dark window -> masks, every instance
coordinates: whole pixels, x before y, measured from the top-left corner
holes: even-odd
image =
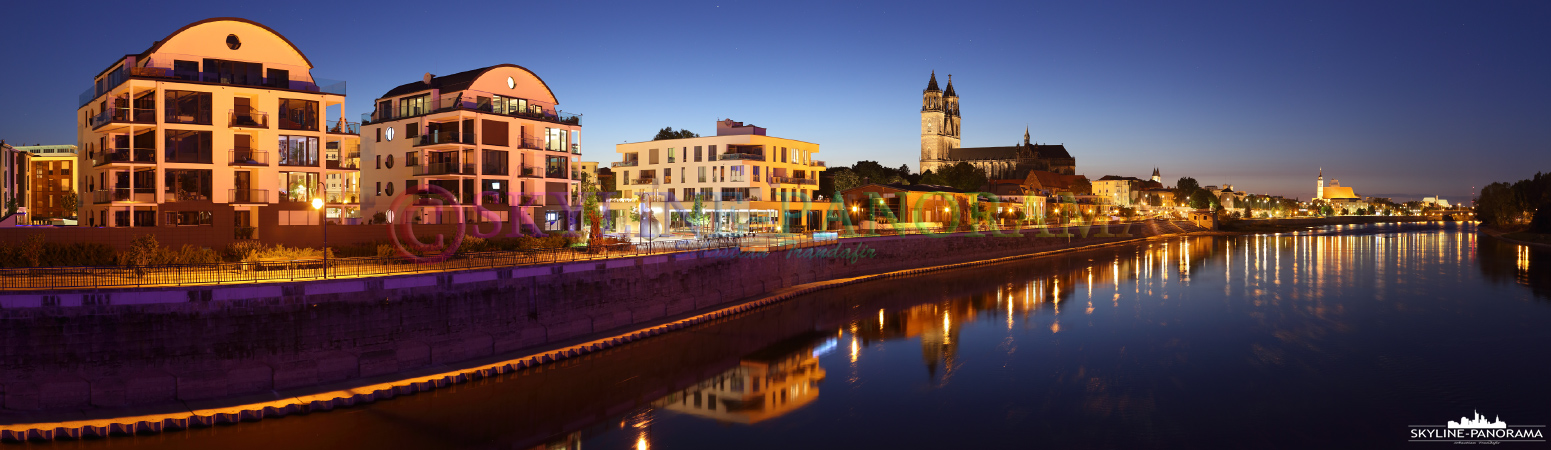
[[[208,131],[168,130],[165,133],[165,161],[181,163],[212,163],[212,133]]]
[[[386,189],[385,191],[386,195],[391,196],[394,194],[394,187],[392,182],[391,181],[387,183]]]
[[[279,108],[280,128],[288,130],[303,130],[314,131],[318,130],[318,102],[314,101],[290,99],[280,99]]]
[[[376,138],[376,142],[381,142],[382,140],[383,131],[380,127],[375,129]]]
[[[212,94],[207,92],[175,91],[165,91],[166,100],[164,104],[166,109],[165,114],[165,122],[170,123],[197,124],[208,125],[212,123]]]
[[[235,50],[239,49],[242,43],[238,37],[233,34],[229,34],[226,38],[225,42],[230,49]]]
[[[211,201],[211,178],[212,170],[170,169],[164,169],[164,188],[169,201]]]
[[[387,155],[386,161],[385,163],[386,167],[390,169],[393,168],[394,164],[394,160],[393,155],[389,154],[391,155]]]
[[[212,215],[210,211],[170,211],[165,213],[165,220],[164,225],[171,226],[206,226],[211,225],[211,221]]]
[[[290,79],[288,70],[271,68],[267,70],[267,81],[266,85],[277,88],[284,89],[290,89]]]
[[[262,64],[212,59],[204,59],[203,64],[204,72],[203,81],[230,84],[256,86],[263,86]]]
[[[419,124],[415,123],[409,123],[405,125],[405,138],[415,138],[419,136]]]
[[[185,80],[198,80],[199,64],[197,61],[193,61],[175,60],[173,65],[174,77]]]
[[[383,163],[382,159],[382,155],[376,155],[376,169],[382,169],[382,163]]]

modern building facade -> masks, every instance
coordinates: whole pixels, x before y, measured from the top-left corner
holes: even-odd
[[[27,178],[27,167],[30,154],[20,151],[0,140],[0,217],[7,225],[14,225],[18,223],[12,217],[11,207],[15,206],[18,212],[25,210],[24,206]]]
[[[684,206],[661,207],[666,201],[688,206],[697,198],[704,202],[722,202],[720,207],[709,206],[717,230],[743,229],[744,224],[756,229],[768,224],[772,230],[780,220],[779,211],[790,211],[790,203],[817,200],[819,178],[827,164],[814,158],[820,150],[819,144],[768,136],[766,129],[729,120],[717,121],[717,134],[713,136],[619,144],[615,147],[622,160],[611,164],[616,178],[616,187],[622,198],[610,205],[616,209],[632,207],[621,203],[655,203],[645,220],[671,228],[684,227]],[[805,215],[795,220],[800,223],[810,222]]]
[[[313,78],[311,60],[281,34],[259,23],[239,18],[213,18],[186,25],[142,52],[118,58],[93,78],[93,86],[79,96],[78,127],[80,180],[82,225],[113,227],[152,226],[234,226],[236,238],[259,238],[274,227],[319,224],[319,213],[311,208],[311,199],[324,197],[332,188],[327,215],[338,218],[358,215],[349,180],[358,179],[354,150],[359,144],[357,124],[345,121],[345,83]]]
[[[39,146],[17,146],[16,150],[26,152],[29,156],[27,175],[30,179],[29,187],[25,194],[26,199],[24,203],[28,209],[28,220],[33,224],[50,224],[55,219],[69,219],[77,216],[81,198],[76,193],[79,170],[75,145]]]
[[[408,219],[417,223],[464,223],[497,220],[522,224],[535,223],[549,230],[564,226],[566,206],[578,181],[572,175],[573,164],[580,156],[580,116],[559,111],[557,96],[539,76],[522,66],[502,64],[439,77],[427,74],[422,80],[393,88],[375,101],[375,111],[362,115],[364,137],[361,154],[367,167],[361,180],[365,190],[363,204],[367,217],[395,222]],[[434,187],[444,189],[456,202],[434,201],[429,194],[404,195]]]

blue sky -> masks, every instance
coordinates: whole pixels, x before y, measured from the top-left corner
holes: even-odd
[[[115,57],[140,51],[187,23],[211,17],[238,16],[264,23],[296,43],[316,65],[314,76],[349,81],[351,118],[369,110],[371,101],[395,85],[418,80],[423,73],[444,74],[500,63],[522,64],[543,77],[560,99],[562,110],[584,114],[584,160],[617,161],[612,144],[645,140],[665,125],[712,135],[715,119],[731,118],[769,128],[772,135],[822,144],[821,158],[833,166],[870,158],[894,167],[919,160],[919,98],[930,71],[952,76],[961,99],[963,146],[1011,145],[1028,125],[1036,142],[1065,143],[1089,178],[1110,174],[1145,177],[1156,164],[1170,183],[1183,175],[1252,192],[1309,198],[1317,169],[1364,194],[1408,198],[1437,194],[1459,201],[1487,182],[1523,179],[1551,165],[1551,2],[1525,2],[967,2],[711,1],[687,2],[321,2],[306,3],[122,2],[36,2],[8,7],[0,98],[0,138],[13,144],[73,143],[76,97]]]

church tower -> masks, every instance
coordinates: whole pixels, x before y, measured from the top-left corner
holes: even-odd
[[[927,87],[923,92],[923,103],[921,113],[921,155],[919,169],[923,173],[928,170],[936,170],[946,162],[948,150],[959,146],[958,127],[959,123],[958,100],[951,83],[951,76],[946,94],[939,87],[933,71]]]
[[[1151,181],[1161,183],[1161,175],[1159,170],[1156,166],[1151,176]]]
[[[1324,198],[1323,194],[1324,184],[1322,171],[1321,167],[1317,181],[1317,186],[1315,200],[1323,199]]]

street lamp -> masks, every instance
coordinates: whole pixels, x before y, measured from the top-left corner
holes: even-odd
[[[315,209],[319,210],[322,217],[323,243],[323,247],[322,251],[323,255],[323,278],[327,278],[327,255],[328,255],[326,227],[327,223],[326,212],[324,209],[324,199],[314,197],[311,201],[311,206]]]

